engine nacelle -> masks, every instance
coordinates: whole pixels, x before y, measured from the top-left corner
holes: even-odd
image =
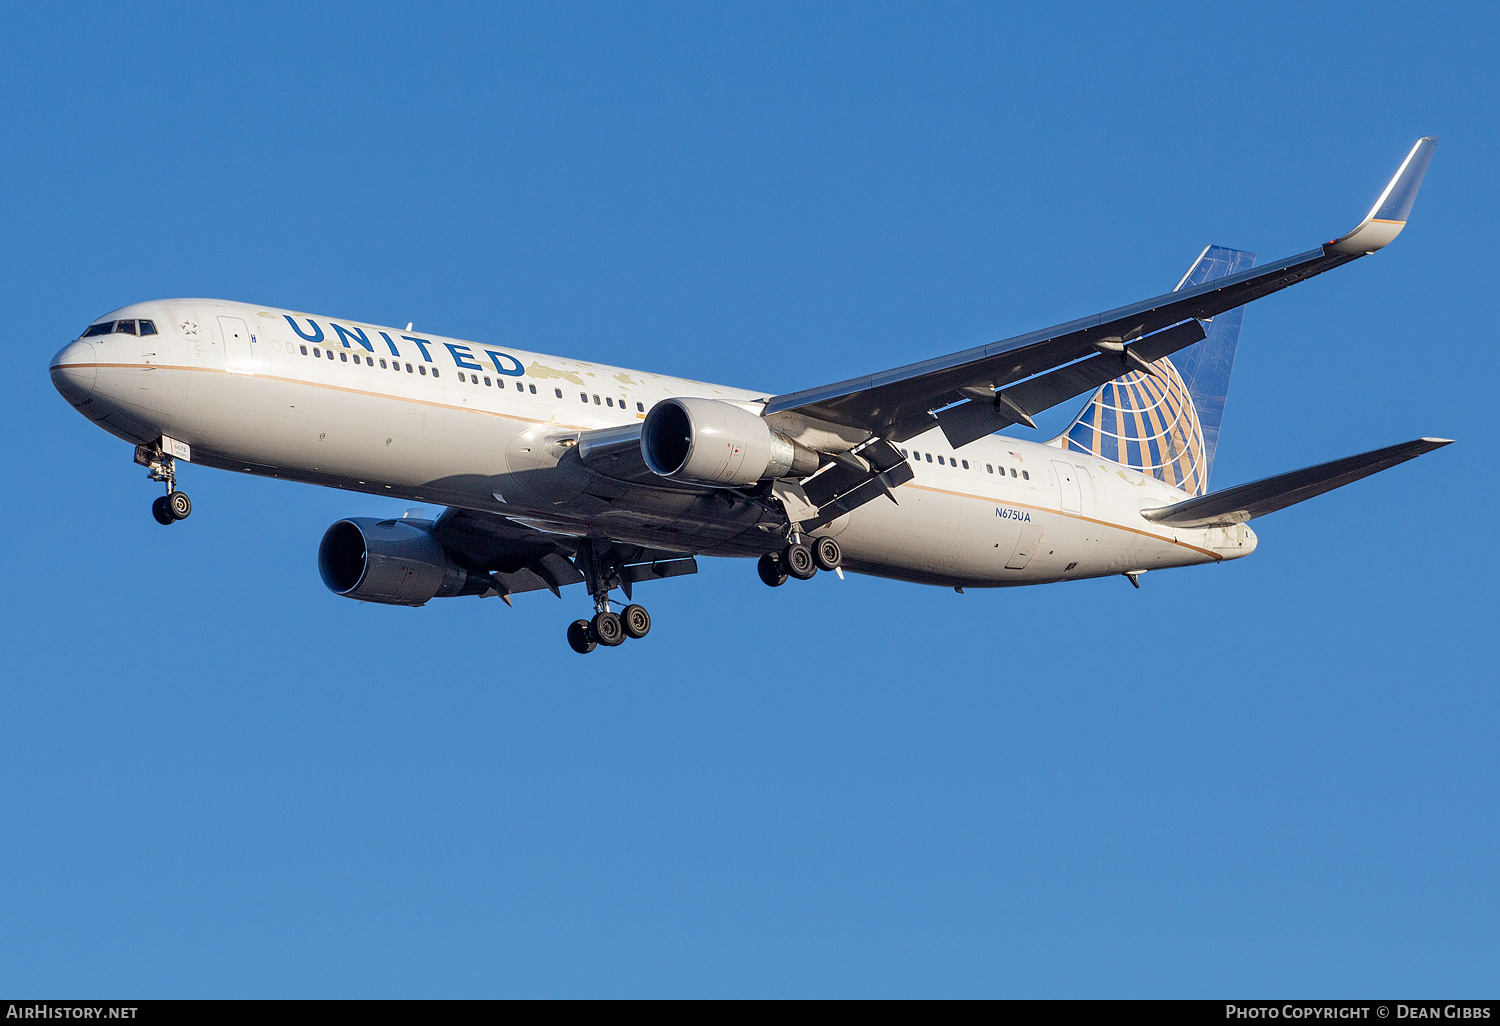
[[[646,417],[640,434],[643,459],[652,472],[664,478],[712,486],[749,486],[766,479],[808,476],[819,467],[819,454],[770,429],[764,419],[731,403],[701,398],[672,398],[656,403]]]
[[[374,518],[350,518],[336,522],[325,533],[319,546],[318,565],[323,581],[332,592],[355,600],[420,607],[432,598],[482,593],[490,587],[488,578],[456,564],[432,534],[421,526],[401,520],[378,520]]]

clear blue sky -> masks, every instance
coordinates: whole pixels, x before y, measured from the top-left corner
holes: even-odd
[[[10,357],[0,383],[9,518],[0,705],[0,992],[41,996],[838,995],[1494,995],[1500,978],[1500,807],[1495,579],[1497,28],[1494,5],[639,5],[7,6],[1,14],[0,268]],[[1426,434],[1459,444],[1258,523],[1261,551],[1240,563],[1051,587],[963,594],[860,578],[767,590],[748,561],[706,561],[699,576],[641,588],[657,624],[649,640],[582,659],[561,637],[586,597],[437,601],[418,611],[357,604],[327,593],[313,564],[320,533],[339,516],[399,512],[383,499],[187,468],[193,519],[164,531],[127,445],[88,425],[50,387],[47,360],[94,316],[136,299],[215,295],[781,391],[972,346],[1165,291],[1208,242],[1283,257],[1354,225],[1416,137],[1443,135],[1408,231],[1388,251],[1249,308],[1214,475],[1220,487]]]

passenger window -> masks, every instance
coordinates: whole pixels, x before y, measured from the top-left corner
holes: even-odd
[[[580,398],[583,403],[587,404],[588,400],[588,395],[585,393],[580,393]]]
[[[83,338],[105,335],[112,333],[114,329],[114,321],[104,322],[90,326],[82,335]]]
[[[406,371],[409,374],[414,372],[412,364],[408,363],[405,365]]]
[[[308,350],[306,345],[299,345],[301,355],[308,355]]]
[[[314,347],[312,356],[315,358],[321,358],[322,352],[316,347]]]
[[[491,380],[487,375],[483,380],[484,385],[487,387],[491,387]]]
[[[153,321],[149,320],[139,320],[139,334],[143,336],[148,335],[154,335],[158,333]]]
[[[524,392],[525,388],[523,383],[520,381],[516,381],[515,386],[518,392]]]
[[[993,466],[990,464],[986,464],[986,469],[988,473],[992,474],[994,473]]]
[[[418,369],[419,373],[425,376],[427,372],[427,369],[425,365],[419,365]]]
[[[464,382],[466,379],[464,372],[460,371],[458,375],[460,382]],[[475,382],[477,384],[477,378]]]
[[[1022,470],[1022,478],[1029,481],[1029,472]]]
[[[532,383],[529,387],[529,392],[532,394],[537,394],[537,387]]]
[[[348,362],[348,357],[346,353],[340,353],[339,356],[341,362]]]
[[[593,397],[593,402],[596,406],[601,404],[601,400],[599,395],[595,394]]]
[[[561,399],[563,396],[562,390],[559,388],[555,388],[555,398]]]
[[[945,465],[944,461],[944,457],[941,455],[937,455],[937,463],[940,465]]]
[[[375,365],[375,361],[373,357],[366,356],[365,361],[366,365],[372,367]]]
[[[900,451],[903,458],[908,458],[908,453],[906,449],[901,449]]]
[[[121,320],[116,322],[115,331],[118,333],[136,334],[135,320]]]
[[[925,454],[925,460],[930,463],[933,461],[933,457],[931,453],[927,453],[929,454]]]
[[[612,397],[606,397],[605,402],[608,407],[613,408],[614,402]]]
[[[330,360],[334,360],[334,352],[330,350],[326,352],[326,357]]]
[[[1014,479],[1017,475],[1017,471],[1013,466],[1010,470],[1010,476]]]
[[[962,469],[969,469],[969,462],[965,459],[962,463]]]
[[[644,412],[644,406],[642,402],[636,402],[636,408],[638,412]]]

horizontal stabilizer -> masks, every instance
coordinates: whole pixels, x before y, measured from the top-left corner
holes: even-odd
[[[1448,439],[1423,438],[1218,491],[1171,505],[1141,511],[1146,519],[1173,526],[1190,528],[1224,526],[1247,521],[1288,507],[1406,461],[1451,443]]]

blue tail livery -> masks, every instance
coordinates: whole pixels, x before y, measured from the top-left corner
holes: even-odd
[[[1244,312],[1243,305],[1226,311],[1205,322],[1207,334],[1201,341],[1153,364],[1157,377],[1136,370],[1101,386],[1058,442],[1070,451],[1088,453],[1150,474],[1195,496],[1207,491]],[[1173,291],[1196,286],[1252,268],[1256,259],[1253,253],[1209,245],[1195,261]]]

